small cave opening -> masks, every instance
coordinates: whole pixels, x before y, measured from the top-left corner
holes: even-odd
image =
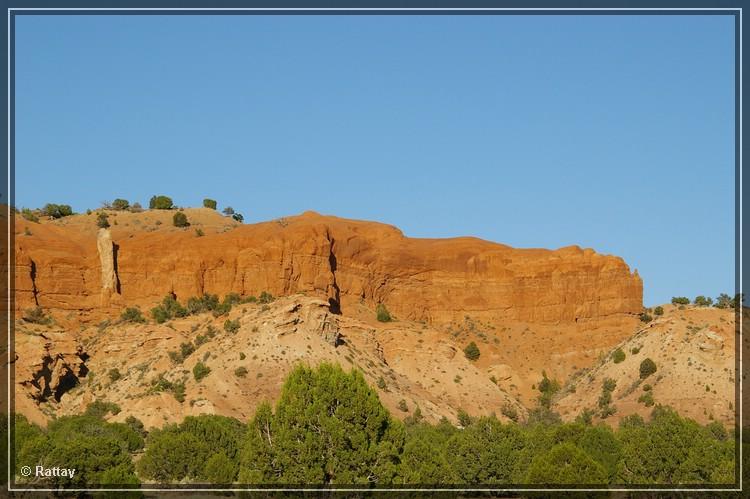
[[[340,305],[337,299],[333,298],[328,298],[330,312],[337,315],[341,315],[341,310]]]
[[[56,402],[60,401],[63,394],[75,387],[78,383],[78,379],[75,375],[71,370],[67,370],[65,374],[60,378],[59,382],[54,394],[54,398]]]

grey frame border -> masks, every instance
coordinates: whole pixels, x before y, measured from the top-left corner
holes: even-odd
[[[134,14],[142,11],[145,15],[156,13],[173,14],[177,12],[234,13],[249,11],[271,14],[275,12],[292,13],[328,12],[359,14],[385,12],[400,14],[426,12],[462,12],[477,13],[506,11],[510,14],[537,13],[546,12],[550,15],[591,11],[610,14],[634,12],[661,13],[680,12],[721,11],[737,14],[739,31],[734,34],[738,43],[735,58],[738,63],[735,93],[736,97],[735,161],[738,174],[736,224],[739,228],[735,271],[739,281],[737,291],[742,294],[742,249],[742,188],[743,184],[742,165],[742,7],[625,7],[621,8],[603,7],[423,7],[375,7],[371,8],[351,7],[152,7],[137,8],[121,7],[103,8],[97,7],[7,7],[8,53],[7,110],[8,180],[7,191],[9,198],[7,209],[8,298],[7,319],[8,347],[7,351],[8,373],[8,451],[7,488],[8,492],[180,492],[368,492],[546,492],[550,491],[567,492],[742,492],[743,448],[742,358],[743,342],[742,312],[737,313],[737,335],[735,349],[739,367],[734,380],[739,380],[736,420],[739,431],[735,452],[736,457],[735,468],[738,488],[502,488],[454,488],[340,488],[336,487],[242,488],[156,488],[152,487],[130,488],[13,488],[14,482],[11,472],[11,409],[14,405],[15,387],[12,383],[11,373],[14,369],[12,361],[13,293],[12,289],[13,267],[12,224],[11,201],[15,201],[13,193],[14,146],[11,141],[15,115],[12,101],[11,64],[14,41],[11,36],[12,13],[38,11],[51,14],[66,12],[78,12],[93,11],[102,15],[116,15],[120,12]]]

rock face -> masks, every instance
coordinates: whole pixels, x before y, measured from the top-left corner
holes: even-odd
[[[87,375],[88,369],[85,364],[87,356],[82,346],[74,340],[64,331],[47,331],[34,334],[22,334],[16,336],[16,363],[15,377],[17,381],[34,400],[41,402],[52,399],[58,401],[65,392],[78,384],[79,377]]]
[[[308,212],[300,216],[242,227],[198,238],[192,230],[138,231],[119,238],[113,231],[114,247],[105,235],[97,236],[68,227],[49,224],[33,226],[33,236],[16,238],[15,292],[17,309],[38,305],[44,308],[94,312],[112,312],[115,305],[103,296],[119,289],[118,303],[149,307],[171,292],[181,300],[204,293],[257,295],[264,291],[281,296],[302,291],[328,300],[334,313],[360,303],[371,304],[383,303],[399,318],[439,323],[462,319],[466,314],[489,319],[553,324],[582,322],[624,314],[638,314],[642,308],[642,281],[619,257],[598,255],[594,250],[569,247],[556,250],[518,249],[474,238],[432,239],[409,239],[393,226],[335,218]]]
[[[101,270],[101,290],[102,306],[109,306],[112,294],[117,293],[119,289],[116,271],[116,264],[114,247],[109,230],[102,228],[97,235],[97,250],[99,255]]]

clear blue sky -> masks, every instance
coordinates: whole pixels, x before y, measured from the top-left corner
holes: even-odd
[[[16,17],[16,205],[38,207],[47,202],[68,203],[78,212],[120,196],[146,205],[152,194],[170,194],[179,206],[197,206],[208,196],[243,213],[248,224],[308,210],[394,224],[411,237],[475,236],[520,247],[559,247],[574,244],[623,257],[644,279],[644,304],[653,306],[677,295],[732,293],[734,280],[734,23],[726,16],[56,16]]]

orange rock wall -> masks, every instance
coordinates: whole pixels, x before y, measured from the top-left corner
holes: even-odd
[[[310,214],[288,218],[284,223],[272,222],[242,226],[227,232],[197,237],[192,230],[164,232],[137,232],[119,239],[113,232],[119,293],[102,301],[101,265],[95,236],[48,224],[35,226],[33,237],[16,236],[15,296],[17,310],[38,304],[42,308],[112,313],[127,305],[138,304],[147,309],[171,291],[181,300],[204,293],[257,295],[264,290],[276,295],[304,292],[338,300],[345,314],[347,307],[359,302],[370,304],[384,302],[396,317],[441,322],[472,316],[539,323],[568,323],[642,311],[642,281],[619,257],[605,256],[573,246],[557,250],[517,249],[473,238],[432,240],[406,238],[394,227],[376,223],[355,221]]]

